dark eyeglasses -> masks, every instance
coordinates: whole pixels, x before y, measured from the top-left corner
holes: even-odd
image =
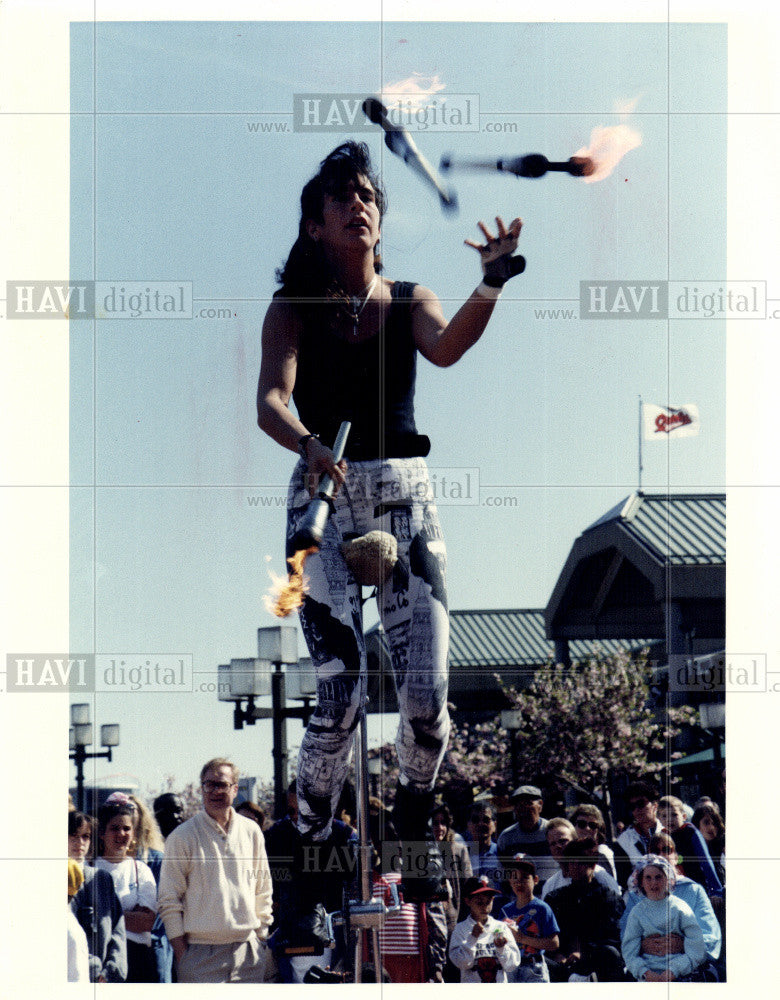
[[[648,804],[649,800],[646,798],[642,798],[640,799],[634,800],[628,803],[629,807],[632,811],[640,808],[644,808]]]
[[[590,821],[583,819],[577,819],[575,824],[578,829],[586,829],[596,831],[599,829],[599,824],[594,821]]]
[[[206,780],[202,782],[202,787],[209,791],[225,791],[233,787],[233,783],[225,781],[218,781]]]

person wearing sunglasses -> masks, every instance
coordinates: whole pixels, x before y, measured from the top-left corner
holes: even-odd
[[[585,838],[578,837],[578,831],[574,824],[564,817],[555,817],[549,820],[547,828],[547,840],[551,855],[558,864],[559,868],[546,880],[541,892],[541,898],[546,901],[548,895],[560,888],[569,885],[571,881],[563,872],[564,850],[570,843],[578,841]],[[615,878],[603,867],[604,859],[600,857],[594,872],[595,880],[605,886],[616,894],[620,895],[621,889]]]
[[[570,819],[575,829],[576,839],[581,840],[592,837],[598,844],[598,850],[603,859],[599,863],[612,877],[616,879],[616,871],[613,850],[606,844],[606,825],[601,811],[596,805],[588,803],[579,803],[570,813]]]
[[[615,864],[619,883],[625,888],[636,864],[648,852],[650,839],[661,832],[663,828],[657,817],[659,795],[657,790],[649,781],[637,781],[628,785],[625,792],[625,801],[631,822],[614,843]]]

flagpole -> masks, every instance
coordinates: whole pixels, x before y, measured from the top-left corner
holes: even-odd
[[[642,472],[643,468],[642,459],[642,398],[639,394],[638,401],[638,492],[641,493],[642,487]]]

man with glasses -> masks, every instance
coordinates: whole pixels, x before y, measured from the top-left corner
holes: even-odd
[[[265,941],[271,921],[272,885],[263,836],[258,824],[236,813],[232,805],[238,790],[238,771],[230,761],[217,757],[203,766],[200,777],[204,809],[172,831],[167,840],[159,887],[158,906],[174,951],[178,982],[268,982],[275,977],[275,964]]]
[[[650,840],[662,831],[662,825],[657,817],[659,795],[657,789],[647,781],[636,781],[626,788],[625,799],[632,818],[632,824],[615,840],[615,857],[618,879],[623,888],[627,887],[629,878],[637,862],[648,853]]]

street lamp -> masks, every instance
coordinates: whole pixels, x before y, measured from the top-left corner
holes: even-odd
[[[90,721],[90,707],[88,703],[78,703],[70,706],[69,759],[74,761],[76,766],[77,806],[79,811],[85,812],[84,762],[88,759],[103,758],[111,762],[113,748],[120,744],[119,724],[106,724],[101,726],[100,734],[101,744],[106,750],[99,752],[87,752],[86,747],[93,744],[93,727]]]
[[[231,659],[230,664],[218,666],[218,700],[234,702],[234,729],[241,730],[245,724],[254,725],[257,719],[271,719],[273,728],[274,790],[274,809],[277,816],[284,814],[286,803],[288,757],[286,723],[287,718],[299,718],[306,726],[313,711],[310,703],[316,692],[316,680],[311,660],[306,658],[299,661],[297,653],[297,630],[291,626],[272,626],[258,629],[258,656],[253,659]],[[270,709],[255,706],[255,697],[271,695],[272,705]],[[287,708],[287,696],[304,701],[302,706]],[[246,699],[246,708],[240,705]]]
[[[512,782],[513,789],[517,786],[519,773],[519,768],[517,742],[517,734],[522,726],[522,716],[520,711],[516,710],[502,710],[500,719],[502,728],[508,732],[510,736],[511,764]]]

